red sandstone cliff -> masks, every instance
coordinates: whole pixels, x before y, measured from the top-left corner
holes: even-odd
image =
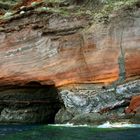
[[[139,47],[140,41],[140,22],[139,18],[140,9],[138,8],[133,11],[133,15],[129,16],[126,14],[113,18],[107,25],[103,24],[91,24],[91,20],[88,15],[82,16],[73,16],[71,15],[67,17],[47,12],[42,12],[28,11],[23,14],[16,15],[8,21],[1,21],[0,42],[0,85],[24,85],[32,81],[36,81],[42,84],[54,84],[57,86],[61,86],[76,83],[110,83],[122,80],[126,80],[132,78],[139,78],[140,72],[140,51]]]

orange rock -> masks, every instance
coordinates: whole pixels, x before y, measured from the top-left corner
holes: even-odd
[[[137,113],[139,111],[140,107],[140,95],[132,97],[130,104],[125,110],[125,113]]]
[[[121,69],[125,69],[126,76],[126,80],[132,77],[133,78],[140,76],[140,65],[139,61],[140,57],[140,49],[139,51],[140,38],[139,33],[140,21],[134,21],[130,18],[128,22],[124,17],[118,22],[114,20],[114,23],[111,22],[110,25],[105,26],[100,24],[91,26],[88,30],[81,30],[89,25],[89,18],[86,18],[86,16],[70,17],[65,17],[57,15],[52,15],[49,19],[45,13],[31,14],[27,16],[20,17],[20,19],[15,18],[9,22],[2,25],[5,31],[0,32],[0,85],[24,85],[30,82],[35,81],[45,85],[48,84],[54,84],[57,86],[63,86],[69,84],[89,83],[102,84],[109,84],[117,81],[123,73],[121,73]],[[123,31],[124,32],[122,35],[122,39],[120,39],[121,35],[119,34]],[[123,58],[121,59],[125,62],[119,62],[119,58]],[[32,25],[37,25],[35,26],[39,28],[34,29]],[[131,19],[134,24],[131,25]],[[133,20],[139,20],[139,18]],[[125,27],[123,25],[125,22]]]

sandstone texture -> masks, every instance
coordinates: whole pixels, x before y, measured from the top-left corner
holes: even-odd
[[[0,118],[0,122],[16,122],[20,123],[37,122],[54,122],[50,118],[54,118],[57,111],[59,111],[55,119],[57,123],[65,123],[69,122],[81,124],[83,119],[88,118],[85,123],[95,123],[110,120],[125,119],[131,121],[132,116],[131,112],[136,111],[134,107],[139,108],[140,82],[140,9],[139,5],[126,9],[112,17],[110,17],[108,22],[96,22],[94,18],[88,13],[76,14],[73,11],[72,6],[66,7],[69,13],[72,13],[65,16],[64,11],[58,11],[47,9],[49,5],[40,2],[40,4],[35,7],[32,6],[31,1],[28,1],[24,6],[21,4],[22,7],[14,7],[18,10],[8,17],[0,20],[0,101],[0,109],[1,113]],[[132,111],[126,111],[129,114],[125,114],[125,107],[127,106]],[[137,95],[137,99],[132,97]]]
[[[129,108],[128,106],[125,111],[127,113],[140,113],[140,95],[136,96],[133,96],[130,102]]]
[[[118,81],[125,80],[132,78],[139,78],[140,70],[140,62],[139,64],[140,56],[139,42],[140,18],[140,10],[138,9],[131,11],[123,15],[112,19],[109,24],[94,24],[90,26],[91,20],[88,15],[80,16],[71,16],[65,17],[61,15],[53,14],[47,12],[36,12],[33,10],[27,11],[23,14],[16,15],[8,21],[3,22],[1,23],[0,40],[1,43],[0,48],[0,85],[25,85],[33,80],[44,85],[49,84],[54,84],[57,86],[63,86],[68,84],[83,83],[102,83],[106,84]],[[88,27],[88,29],[84,28]]]

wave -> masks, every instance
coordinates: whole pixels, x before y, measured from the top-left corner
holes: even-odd
[[[72,123],[68,123],[64,124],[49,124],[49,126],[56,126],[69,127],[92,127],[88,125],[87,124],[83,125],[75,125]]]
[[[131,124],[124,122],[114,123],[110,123],[108,120],[107,122],[103,124],[96,126],[98,125],[94,126],[96,125],[86,125],[88,124],[82,125],[75,125],[71,123],[61,124],[49,124],[49,126],[57,126],[61,127],[59,126],[64,127],[86,127],[101,128],[140,128],[140,124]]]
[[[97,126],[97,128],[140,128],[140,124],[131,124],[123,122],[115,123],[110,123],[109,121],[101,125]]]

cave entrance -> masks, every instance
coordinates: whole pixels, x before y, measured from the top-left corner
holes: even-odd
[[[0,106],[1,112],[0,119],[0,123],[43,123],[50,124],[54,123],[54,119],[56,114],[60,108],[60,103],[58,95],[58,91],[55,85],[41,85],[40,83],[36,82],[31,82],[23,86],[16,86],[4,89],[0,91],[0,99],[1,103]]]

